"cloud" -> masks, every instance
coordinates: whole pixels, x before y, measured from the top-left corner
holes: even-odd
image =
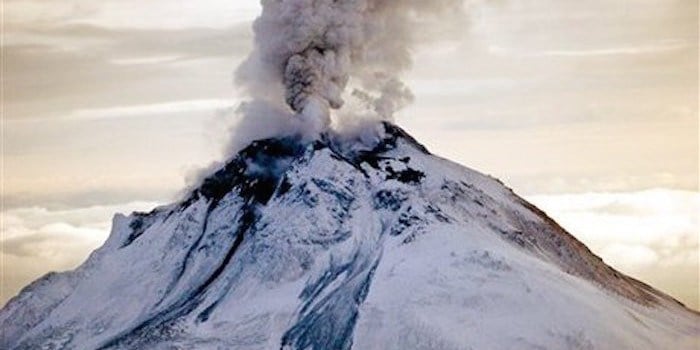
[[[147,202],[136,202],[107,206],[95,206],[65,210],[51,210],[39,207],[18,208],[0,212],[0,274],[2,285],[0,299],[0,305],[14,295],[23,287],[33,280],[50,271],[61,271],[74,268],[87,258],[88,254],[104,242],[110,230],[112,216],[116,213],[129,213],[136,210],[150,210],[158,204]]]
[[[200,99],[196,100],[190,100],[166,102],[150,104],[94,109],[88,109],[78,110],[67,116],[68,119],[102,119],[106,118],[139,117],[143,117],[151,115],[179,113],[214,111],[232,108],[236,104],[234,100],[216,99]]]
[[[121,188],[115,188],[105,189],[103,185],[102,188],[63,189],[63,191],[51,191],[48,193],[28,193],[24,192],[7,194],[3,194],[1,199],[5,210],[17,210],[25,208],[42,208],[53,211],[62,211],[97,206],[110,206],[133,201],[155,202],[155,201],[171,199],[175,190],[169,187],[161,188],[147,188],[143,187]]]
[[[662,189],[654,189],[645,191],[621,193],[593,193],[527,196],[529,200],[542,209],[612,266],[675,296],[694,308],[698,308],[700,304],[698,297],[698,279],[700,246],[698,234],[700,230],[700,192]]]
[[[8,23],[51,24],[85,23],[106,28],[169,29],[198,28],[221,28],[237,22],[249,20],[259,11],[259,5],[255,2],[246,2],[236,5],[227,0],[181,1],[157,0],[142,1],[134,0],[105,0],[98,3],[88,0],[43,1],[39,0],[6,0],[3,4]]]
[[[165,55],[161,56],[151,56],[131,57],[127,57],[110,59],[109,62],[113,64],[120,65],[148,65],[168,63],[174,62],[182,59],[182,56],[174,55]]]
[[[112,107],[123,105],[161,103],[176,100],[208,99],[233,95],[232,74],[236,60],[241,60],[251,47],[252,35],[249,24],[234,24],[224,28],[164,29],[107,29],[90,25],[72,25],[8,26],[3,32],[5,40],[3,48],[4,63],[3,80],[5,84],[5,117],[9,119],[63,117],[75,109]]]
[[[626,46],[598,48],[566,49],[544,49],[537,51],[516,50],[493,45],[488,48],[489,52],[496,55],[503,55],[513,57],[570,57],[574,58],[602,56],[629,55],[641,55],[658,54],[668,52],[672,52],[680,50],[692,49],[695,47],[685,40],[674,39],[676,40],[664,40],[637,46]]]
[[[2,241],[3,249],[3,254],[13,255],[19,257],[38,257],[42,258],[63,260],[67,257],[80,256],[85,256],[85,252],[95,248],[102,241],[105,236],[104,230],[77,227],[64,223],[55,223],[48,226],[38,229],[38,233],[26,235],[19,237],[6,239]]]
[[[697,247],[697,230],[700,226],[700,192],[655,189],[645,191],[626,193],[594,193],[529,196],[528,198],[548,212],[559,218],[561,223],[583,239],[588,240],[597,245],[610,243],[662,247],[679,247],[681,240],[694,240]]]
[[[0,214],[3,220],[3,239],[8,239],[27,236],[33,234],[61,233],[59,234],[76,233],[76,229],[98,229],[103,231],[109,229],[111,217],[117,213],[128,213],[139,210],[149,210],[158,205],[156,202],[147,202],[125,202],[109,205],[98,205],[86,206],[63,209],[50,209],[39,206],[26,207],[10,209],[5,208]],[[95,231],[85,231],[90,236]]]
[[[600,255],[607,257],[607,263],[617,266],[622,266],[631,265],[640,268],[644,268],[659,262],[660,256],[652,249],[646,246],[640,245],[610,244],[603,249]]]

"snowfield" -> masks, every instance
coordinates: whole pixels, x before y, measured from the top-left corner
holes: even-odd
[[[612,269],[535,207],[530,205],[497,180],[436,157],[399,128],[385,123],[372,144],[327,134],[312,142],[293,138],[261,140],[250,145],[180,202],[146,212],[115,216],[110,238],[74,271],[48,274],[25,288],[0,311],[0,349],[362,349],[697,349],[700,345],[700,316],[664,294]]]

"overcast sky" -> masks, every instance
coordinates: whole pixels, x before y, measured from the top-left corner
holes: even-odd
[[[414,50],[415,68],[405,77],[416,96],[416,102],[396,120],[436,153],[499,178],[544,209],[612,265],[698,307],[698,243],[700,200],[698,193],[698,3],[693,0],[520,0],[473,0],[467,21],[455,32],[442,33],[419,27],[429,41]],[[241,100],[233,84],[233,70],[251,49],[251,23],[260,8],[256,1],[194,0],[5,0],[3,38],[3,116],[2,303],[28,282],[46,272],[74,267],[107,237],[112,213],[148,208],[173,199],[191,173],[221,157],[232,119],[230,109]]]

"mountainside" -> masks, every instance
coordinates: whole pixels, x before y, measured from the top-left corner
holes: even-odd
[[[383,123],[374,142],[351,140],[328,134],[312,142],[294,138],[260,140],[251,144],[180,202],[143,213],[114,217],[111,237],[76,270],[47,275],[29,285],[0,312],[0,349],[511,349],[695,349],[700,343],[700,316],[664,294],[612,269],[542,212],[513,193],[499,181],[432,155],[399,127]]]

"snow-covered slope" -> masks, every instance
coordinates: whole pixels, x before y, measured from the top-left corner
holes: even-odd
[[[521,199],[499,181],[434,156],[396,126],[385,124],[372,144],[329,135],[311,142],[291,138],[256,141],[179,203],[128,216],[116,215],[109,240],[75,271],[49,274],[28,286],[0,312],[0,349],[536,349],[695,349],[700,339],[700,317],[671,298],[610,268],[539,210]]]

